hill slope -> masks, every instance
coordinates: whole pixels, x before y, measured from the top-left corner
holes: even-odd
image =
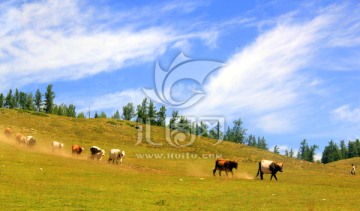
[[[355,158],[324,165],[306,163],[245,145],[223,142],[214,147],[215,140],[200,137],[187,147],[173,147],[166,140],[165,135],[168,131],[160,127],[156,127],[136,129],[133,122],[104,119],[78,119],[12,110],[0,110],[0,128],[11,127],[15,133],[35,136],[39,142],[34,150],[15,144],[14,134],[10,139],[0,135],[0,202],[3,209],[65,210],[70,209],[82,210],[105,209],[111,210],[120,208],[135,209],[232,209],[236,207],[246,209],[352,209],[358,204],[359,176],[350,176],[351,163],[360,164],[360,158]],[[93,144],[108,151],[112,148],[118,148],[127,151],[123,166],[106,163],[108,155],[100,162],[88,159],[89,149]],[[278,181],[269,181],[268,174],[263,182],[255,177],[257,170],[257,162],[263,158],[284,162],[284,173],[278,173]],[[212,177],[212,171],[216,157],[235,159],[239,161],[239,169],[234,171],[234,177]],[[86,147],[85,153],[78,157],[72,157],[71,152],[71,144],[79,144]],[[64,142],[66,146],[62,152],[51,153],[51,144],[54,140]],[[151,141],[161,146],[152,145],[145,139],[150,130]]]

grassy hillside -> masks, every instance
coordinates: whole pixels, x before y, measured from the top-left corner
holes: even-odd
[[[9,139],[0,134],[0,202],[2,210],[94,210],[98,209],[113,210],[124,208],[128,210],[166,210],[171,209],[192,210],[248,210],[252,209],[269,210],[359,210],[360,180],[358,175],[350,176],[351,162],[360,167],[360,159],[356,158],[323,165],[306,163],[245,145],[223,142],[214,146],[215,141],[200,137],[190,146],[177,148],[169,145],[165,139],[166,129],[159,127],[150,127],[151,141],[163,145],[159,146],[150,145],[145,139],[145,129],[141,134],[133,122],[104,119],[78,119],[12,110],[0,110],[0,129],[11,127],[14,132],[37,137],[38,145],[32,150],[16,144],[14,135]],[[279,180],[269,181],[269,175],[262,181],[255,177],[259,160],[264,158],[284,162],[284,172],[277,175]],[[216,156],[239,160],[239,169],[234,171],[234,177],[213,177],[212,172]],[[112,148],[119,148],[126,151],[126,157],[122,166],[107,164],[108,152]],[[100,162],[88,159],[89,149],[93,144],[107,150],[104,160]],[[78,144],[85,147],[85,153],[78,157],[72,157],[71,152],[71,144]],[[51,153],[51,142],[55,140],[65,143],[64,151]],[[143,139],[140,144],[138,140],[142,133]]]

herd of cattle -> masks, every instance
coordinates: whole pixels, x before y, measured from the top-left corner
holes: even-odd
[[[36,139],[32,136],[25,136],[19,133],[15,135],[16,142],[20,145],[24,145],[30,148],[34,148],[36,144]],[[122,164],[123,159],[125,156],[125,151],[118,149],[111,149],[109,155],[109,157],[108,162],[112,161],[117,164],[119,163]],[[105,156],[105,150],[102,149],[96,146],[92,146],[91,148],[90,146],[90,158],[93,159],[100,161],[102,160],[103,156]],[[81,155],[85,148],[78,145],[72,145],[72,155]],[[52,145],[52,151],[55,152],[63,149],[64,148],[64,144],[60,142],[54,141],[53,141],[51,147]],[[4,128],[4,133],[6,137],[10,138],[12,134],[12,129],[10,128]]]
[[[256,177],[260,174],[261,181],[263,178],[263,174],[271,174],[270,180],[274,177],[277,181],[276,172],[282,172],[283,167],[283,163],[277,163],[273,161],[267,160],[263,160],[259,162],[258,171]],[[217,159],[215,162],[215,167],[213,170],[214,177],[217,170],[220,177],[222,171],[226,171],[225,172],[228,177],[228,172],[231,172],[233,176],[233,168],[238,169],[238,163],[239,162],[225,159]],[[16,134],[16,140],[18,144],[25,145],[29,147],[29,148],[33,148],[36,144],[36,139],[32,136],[25,136],[21,134]],[[120,165],[125,155],[125,151],[118,149],[111,149],[109,157],[108,162],[113,161],[113,165],[116,162],[117,165],[120,161]],[[103,156],[105,156],[105,150],[102,149],[96,146],[92,146],[90,149],[91,156],[90,154],[90,159],[95,159],[101,161]],[[84,147],[77,145],[72,145],[72,155],[80,155],[84,151]],[[54,152],[60,150],[64,148],[64,144],[53,140],[52,145],[52,151]],[[4,133],[6,137],[11,137],[12,132],[11,128],[5,128]]]

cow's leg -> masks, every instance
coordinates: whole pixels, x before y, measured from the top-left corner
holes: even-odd
[[[228,171],[224,171],[226,172],[226,176],[228,177]]]
[[[263,174],[264,173],[260,172],[260,177],[262,181],[263,179]]]
[[[219,176],[221,176],[221,170],[219,170]]]
[[[232,173],[232,178],[233,176],[233,171],[231,170],[230,172]]]
[[[273,174],[274,178],[277,180],[276,174]]]
[[[215,176],[216,170],[215,168],[213,171],[213,175]]]

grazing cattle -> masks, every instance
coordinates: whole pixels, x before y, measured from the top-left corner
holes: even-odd
[[[105,155],[105,150],[103,150],[100,148],[96,146],[92,146],[90,149],[91,154],[90,158],[92,159],[96,158],[97,160],[101,161],[103,156]]]
[[[7,127],[7,128],[4,129],[4,132],[5,136],[9,138],[12,134],[12,129]]]
[[[260,177],[262,181],[263,179],[263,174],[271,174],[270,180],[272,180],[272,176],[273,177],[277,180],[276,174],[278,171],[283,172],[282,170],[283,166],[283,163],[278,163],[268,160],[261,160],[263,161],[259,162],[259,166],[258,171],[256,177],[260,174]]]
[[[121,166],[122,164],[122,160],[125,155],[125,151],[121,151],[120,149],[111,149],[110,151],[110,155],[108,160],[109,164],[112,159],[114,165],[115,160],[117,165],[119,161],[120,161]]]
[[[232,170],[233,168],[237,169],[238,165],[239,164],[235,161],[228,160],[224,159],[217,159],[215,163],[215,167],[213,171],[213,173],[214,177],[217,169],[219,172],[219,176],[221,176],[221,171],[225,171],[227,176],[228,176],[228,172],[231,172],[233,176],[233,172]]]
[[[72,154],[75,155],[79,155],[84,151],[84,147],[82,147],[78,145],[72,145]]]
[[[36,139],[32,136],[27,136],[26,139],[25,144],[26,142],[26,145],[30,148],[34,148],[34,147],[36,144]]]
[[[63,149],[64,145],[65,144],[55,141],[53,141],[52,144],[52,151],[55,152],[57,150]]]
[[[16,139],[17,143],[21,145],[24,144],[25,146],[26,141],[26,137],[23,135],[19,133],[17,134],[16,135]]]

